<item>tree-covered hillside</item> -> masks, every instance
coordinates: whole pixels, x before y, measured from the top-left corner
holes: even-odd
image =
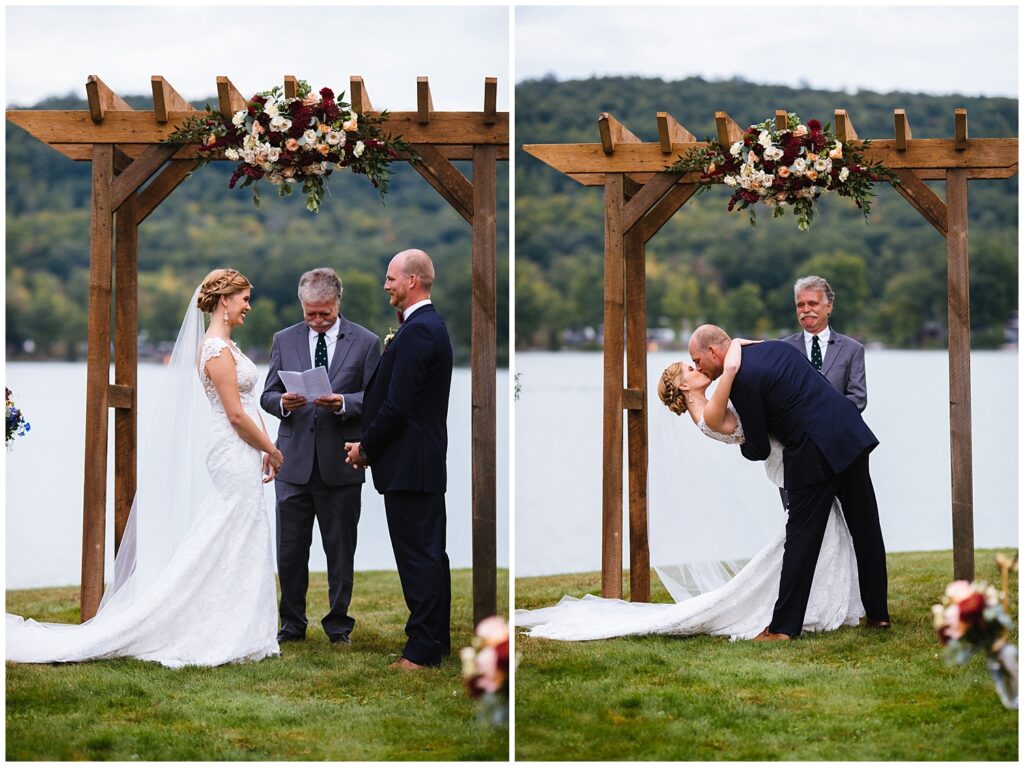
[[[343,313],[383,337],[395,320],[382,287],[386,264],[398,250],[418,246],[432,255],[437,273],[433,297],[448,324],[458,361],[465,362],[470,352],[471,228],[407,163],[397,163],[384,204],[365,178],[337,171],[329,180],[331,193],[317,215],[306,211],[301,193],[281,200],[272,187],[264,185],[261,208],[255,208],[249,190],[228,190],[233,163],[223,162],[204,167],[183,183],[139,228],[139,293],[141,338],[149,345],[173,340],[188,300],[199,281],[214,266],[235,266],[254,282],[253,312],[239,332],[239,342],[257,354],[268,354],[273,331],[302,319],[296,294],[297,280],[305,269],[330,265],[344,279]],[[84,354],[88,287],[91,163],[70,161],[8,122],[6,129],[7,254],[6,275],[7,354],[11,356],[78,358]],[[508,165],[498,163],[498,339],[500,365],[508,362]],[[84,100],[51,98],[33,109],[87,109]],[[149,98],[127,98],[135,109],[152,109]],[[456,163],[469,176],[471,163]]]
[[[772,221],[763,208],[754,229],[744,213],[727,213],[728,192],[720,187],[689,201],[647,245],[648,326],[676,329],[711,320],[743,335],[770,336],[795,328],[791,283],[799,276],[815,272],[829,279],[837,293],[833,324],[839,331],[896,346],[945,345],[946,318],[946,248],[944,239],[891,188],[879,185],[868,226],[849,201],[821,198],[818,216],[809,232],[799,232],[792,214]],[[673,82],[641,78],[606,78],[562,82],[548,78],[516,85],[516,144],[598,142],[597,116],[607,110],[644,141],[657,141],[656,112],[667,111],[699,137],[714,136],[714,111],[725,111],[743,126],[770,118],[780,108],[829,123],[836,108],[846,108],[861,138],[890,138],[893,134],[893,108],[906,109],[914,138],[952,138],[954,108],[967,108],[971,137],[1017,137],[1018,108],[1016,99],[863,92],[856,94],[757,85],[741,81],[709,82],[696,78]],[[603,190],[579,185],[519,149],[516,156],[516,343],[518,348],[558,348],[566,343],[566,332],[598,327],[603,322]],[[1001,346],[1006,326],[1016,319],[1018,262],[1017,179],[970,182],[971,321],[975,348]],[[944,183],[931,186],[944,199]]]

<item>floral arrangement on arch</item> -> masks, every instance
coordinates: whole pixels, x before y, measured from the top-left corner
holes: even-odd
[[[308,210],[317,212],[328,190],[326,181],[333,171],[345,169],[366,176],[383,197],[387,190],[390,163],[403,154],[409,159],[417,159],[409,144],[384,132],[383,127],[389,117],[386,111],[375,115],[357,114],[328,87],[314,94],[306,81],[298,81],[296,97],[286,98],[281,87],[258,93],[249,100],[245,108],[228,117],[208,106],[205,114],[191,116],[164,142],[179,144],[199,144],[199,165],[204,165],[220,155],[240,162],[229,181],[229,188],[252,186],[255,204],[260,202],[258,181],[264,180],[278,187],[280,197],[289,196],[300,181]]]
[[[478,701],[477,720],[492,725],[507,725],[509,710],[509,669],[510,637],[508,624],[499,616],[490,616],[480,621],[476,628],[471,647],[463,648],[460,655],[464,680],[468,694]]]
[[[749,209],[751,224],[756,224],[755,204],[761,203],[772,210],[773,217],[783,216],[787,207],[793,207],[800,230],[808,230],[815,215],[815,202],[823,192],[835,192],[838,196],[850,197],[868,220],[873,183],[880,181],[898,182],[894,173],[880,164],[866,162],[863,151],[870,143],[863,140],[858,147],[841,143],[829,126],[812,119],[803,124],[796,113],[788,113],[785,129],[779,129],[774,119],[750,126],[739,140],[728,147],[709,137],[706,148],[697,149],[678,159],[668,170],[679,173],[700,172],[699,192],[705,192],[713,183],[722,182],[734,190],[728,204],[728,211]]]
[[[25,418],[21,410],[16,406],[10,389],[5,386],[6,412],[6,438],[5,443],[8,448],[12,447],[15,437],[20,436],[24,436],[31,429],[31,425]]]

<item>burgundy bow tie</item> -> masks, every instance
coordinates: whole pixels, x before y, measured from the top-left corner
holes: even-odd
[[[398,321],[400,325],[404,323],[405,320],[403,311],[396,311],[396,316]]]

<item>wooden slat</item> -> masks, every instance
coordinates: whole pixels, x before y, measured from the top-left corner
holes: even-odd
[[[149,185],[139,193],[136,205],[136,221],[137,225],[146,219],[156,208],[195,168],[197,163],[191,160],[172,160]]]
[[[787,130],[788,126],[788,112],[785,110],[776,110],[775,115],[776,129],[779,131]]]
[[[497,78],[493,77],[485,77],[484,102],[484,123],[488,125],[494,124],[497,118]]]
[[[895,144],[896,150],[900,152],[906,151],[912,138],[909,122],[904,109],[894,109]]]
[[[976,169],[965,169],[969,179],[1001,179],[1010,178],[1018,173],[1018,168],[1016,164],[1004,168]],[[583,186],[590,187],[604,187],[605,173],[571,173],[566,175]],[[945,169],[940,168],[910,169],[922,180],[945,180]],[[631,173],[626,175],[642,185],[653,179],[656,174],[651,172],[645,173]],[[697,183],[700,179],[700,173],[690,173],[680,175],[680,184],[688,184]]]
[[[893,185],[897,192],[902,196],[943,236],[947,236],[947,206],[913,171],[905,170],[894,171],[902,183]]]
[[[116,233],[114,294],[115,328],[114,340],[115,384],[108,387],[109,404],[116,409],[114,415],[114,543],[116,553],[119,549],[136,490],[137,422],[136,393],[137,389],[138,303],[138,260],[137,195],[131,194],[117,212],[115,223]]]
[[[428,124],[434,109],[428,78],[423,76],[417,77],[417,120],[419,124],[424,125]]]
[[[954,578],[971,581],[975,576],[974,554],[972,438],[968,229],[968,187],[964,171],[952,170],[947,173],[947,197],[948,225],[947,246],[948,268],[948,328],[951,480],[954,559]]]
[[[87,79],[86,88],[90,119],[96,123],[102,123],[108,113],[115,111],[132,111],[131,107],[118,95],[114,92],[98,77],[91,74]]]
[[[905,151],[898,151],[892,139],[873,140],[865,153],[865,159],[874,162],[883,162],[887,167],[920,170],[954,168],[983,170],[994,169],[991,176],[980,172],[977,178],[1000,177],[1017,164],[1018,142],[1016,138],[1003,139],[973,139],[966,150],[956,152],[953,139],[915,139]],[[600,144],[570,144],[524,145],[523,150],[565,174],[612,173],[656,173],[665,169],[667,162],[658,142],[620,145],[613,154],[607,155]],[[702,142],[688,146],[700,148],[707,145]]]
[[[623,410],[643,410],[646,406],[646,395],[641,389],[625,388],[622,393]]]
[[[679,175],[666,171],[657,175],[640,189],[624,207],[622,224],[624,231],[629,232],[636,225],[669,190],[679,182]]]
[[[742,138],[743,132],[742,128],[724,111],[715,112],[716,132],[718,142],[727,147],[734,143]]]
[[[688,184],[677,184],[666,194],[644,219],[644,241],[648,242],[697,191],[698,185],[690,183]]]
[[[373,111],[373,107],[362,76],[352,76],[350,79],[350,103],[352,111],[360,115],[366,114]]]
[[[959,108],[954,111],[954,140],[956,150],[961,151],[966,149],[968,145],[967,109]]]
[[[629,407],[627,414],[628,470],[630,585],[630,600],[634,602],[650,602],[650,565],[648,533],[647,480],[648,461],[647,416],[647,361],[646,338],[647,314],[644,241],[641,226],[625,234],[626,387],[628,391],[639,393],[640,407]]]
[[[171,112],[167,124],[157,123],[153,112],[113,112],[106,114],[103,124],[93,124],[87,111],[9,110],[7,118],[45,143],[89,144],[102,143],[130,144],[159,142],[170,135],[179,123],[193,113],[187,112]],[[484,125],[481,112],[435,112],[428,126],[418,124],[416,112],[393,112],[385,126],[386,131],[411,143],[451,145],[484,144],[503,145],[509,142],[509,112],[497,112],[495,124]]]
[[[245,108],[247,101],[230,80],[225,76],[217,76],[216,80],[218,96],[218,108],[221,113],[229,118],[237,112]],[[175,119],[172,114],[171,121]]]
[[[430,185],[444,197],[466,221],[472,224],[474,211],[474,201],[473,184],[445,158],[431,146],[417,146],[416,148],[422,159],[420,163],[415,163],[411,166],[426,179]]]
[[[115,211],[132,195],[176,153],[177,149],[175,145],[156,144],[150,147],[123,172],[116,177],[111,188],[111,203]]]
[[[160,123],[167,123],[171,112],[182,112],[195,111],[191,104],[179,94],[174,89],[162,76],[152,76],[151,81],[155,119]]]
[[[837,139],[844,144],[858,139],[858,137],[851,120],[846,110],[842,109],[836,109],[834,113],[834,128]]]
[[[619,145],[640,143],[640,139],[609,113],[602,113],[598,119],[598,126],[601,139],[601,145],[605,154],[613,154]]]
[[[496,193],[496,159],[494,146],[476,147],[473,163],[473,211],[472,303],[471,307],[472,485],[473,588],[474,624],[497,611],[497,546],[496,509],[497,460],[496,359],[497,328]]]
[[[92,170],[92,212],[90,238],[90,263],[87,332],[88,344],[83,505],[83,545],[81,591],[81,619],[85,621],[93,617],[98,609],[103,590],[107,473],[108,397],[110,354],[110,328],[113,234],[113,209],[110,203],[110,192],[114,166],[114,148],[110,146],[96,147]]]
[[[285,75],[283,79],[283,89],[285,98],[291,99],[292,98],[296,98],[298,94],[298,79],[292,75]]]
[[[622,598],[622,501],[623,415],[622,400],[624,361],[624,306],[625,296],[624,277],[625,261],[622,216],[624,178],[618,174],[608,174],[605,184],[605,267],[604,290],[604,371],[602,519],[602,595],[607,598]]]
[[[657,120],[661,153],[668,154],[674,153],[673,144],[691,143],[696,142],[696,137],[667,112],[657,112]]]

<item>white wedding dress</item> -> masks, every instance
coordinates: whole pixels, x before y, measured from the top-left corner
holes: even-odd
[[[587,595],[582,599],[566,596],[554,607],[515,611],[515,623],[533,637],[570,641],[592,640],[634,635],[721,635],[736,640],[753,638],[769,625],[779,590],[785,535],[784,530],[762,549],[724,585],[673,604],[629,602]],[[857,625],[865,613],[860,599],[856,560],[850,535],[838,501],[833,503],[818,559],[802,631],[830,631],[845,625]],[[766,472],[773,483],[781,488],[783,480],[782,446],[772,437],[770,457],[766,460]],[[718,434],[707,427],[702,418],[697,426],[707,437],[730,444],[742,444],[743,432],[737,416],[737,428],[732,435]]]
[[[111,589],[94,618],[79,625],[42,623],[7,614],[6,660],[27,663],[71,662],[105,658],[128,657],[157,662],[167,667],[212,666],[233,662],[252,661],[279,654],[274,560],[261,480],[261,453],[243,441],[228,421],[217,391],[205,372],[206,361],[227,351],[235,358],[240,398],[245,410],[259,423],[256,366],[232,343],[211,337],[202,343],[198,364],[200,378],[211,412],[205,463],[213,486],[195,512],[180,516],[193,520],[167,561],[146,581],[143,563],[147,550],[139,546],[139,567],[132,561],[126,581]],[[192,386],[197,369],[192,366]],[[156,502],[147,508],[163,508]]]

